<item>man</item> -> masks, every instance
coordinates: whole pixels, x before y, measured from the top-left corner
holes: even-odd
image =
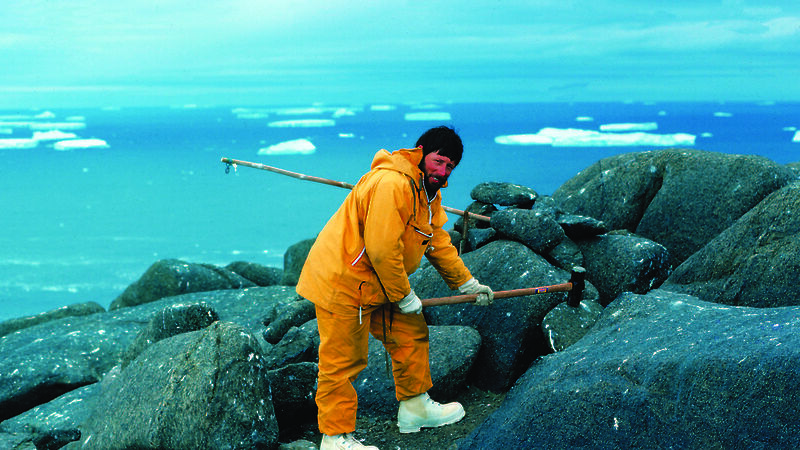
[[[486,305],[493,301],[493,290],[475,280],[463,263],[443,226],[447,219],[441,204],[439,189],[446,186],[449,175],[461,160],[463,145],[457,133],[449,127],[438,127],[429,130],[420,137],[414,149],[402,149],[391,153],[383,149],[375,155],[369,172],[362,177],[318,236],[309,253],[297,285],[297,293],[315,303],[320,339],[317,397],[319,430],[324,434],[319,450],[344,448],[377,449],[363,445],[352,436],[356,423],[357,397],[352,383],[367,364],[369,333],[381,341],[391,357],[396,396],[399,402],[398,425],[401,433],[417,432],[423,427],[437,427],[457,422],[465,416],[464,408],[457,402],[442,405],[431,400],[426,392],[432,387],[428,350],[428,327],[422,314],[422,303],[410,286],[408,275],[415,272],[424,254],[449,286],[462,292],[479,294],[475,304]]]

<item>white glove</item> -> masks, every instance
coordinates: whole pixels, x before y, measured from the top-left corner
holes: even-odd
[[[494,295],[493,291],[487,286],[481,284],[473,277],[457,289],[463,294],[478,294],[475,305],[486,306],[493,303]]]
[[[410,293],[398,302],[398,306],[404,314],[421,314],[422,310],[422,304],[419,298],[412,289]]]

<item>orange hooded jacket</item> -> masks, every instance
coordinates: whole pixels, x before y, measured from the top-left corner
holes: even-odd
[[[377,152],[371,164],[371,170],[362,177],[318,236],[307,257],[296,288],[298,294],[329,311],[342,314],[351,314],[355,311],[401,300],[412,291],[407,277],[418,268],[424,253],[451,289],[456,289],[472,277],[451,242],[449,234],[441,228],[447,220],[439,192],[430,202],[422,185],[422,172],[418,167],[423,155],[421,148],[398,150],[391,153],[383,149]]]

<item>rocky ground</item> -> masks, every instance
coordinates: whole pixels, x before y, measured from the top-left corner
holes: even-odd
[[[456,442],[466,436],[500,405],[505,397],[504,393],[498,394],[482,391],[471,387],[462,392],[455,400],[460,402],[466,409],[466,417],[456,424],[434,429],[424,429],[418,433],[400,434],[394,420],[376,419],[363,417],[358,419],[356,437],[368,445],[378,446],[381,450],[416,449],[446,449],[455,448]],[[311,442],[318,445],[322,437],[315,426],[301,432],[296,438]]]

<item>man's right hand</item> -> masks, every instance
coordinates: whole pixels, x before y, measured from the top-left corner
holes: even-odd
[[[412,289],[410,293],[398,302],[398,306],[403,314],[421,314],[422,310],[422,302]]]

